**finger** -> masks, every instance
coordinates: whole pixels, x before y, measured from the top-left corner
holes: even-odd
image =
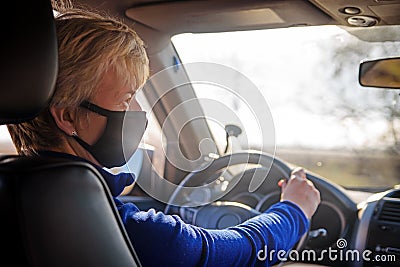
[[[298,167],[294,168],[292,172],[304,171],[304,168],[302,167]]]
[[[281,189],[281,191],[284,191],[287,185],[287,179],[281,179],[278,183],[278,185]]]
[[[294,179],[300,181],[304,181],[305,180],[301,175],[296,173],[297,174],[292,174],[291,177],[291,179]]]
[[[311,187],[315,187],[312,181],[308,180],[307,179],[307,184],[311,186]]]
[[[282,188],[282,187],[287,185],[286,184],[287,179],[282,179],[278,181],[278,186]]]
[[[302,179],[306,179],[306,174],[304,169],[300,167],[295,168],[292,172],[292,175],[298,176],[297,177]]]

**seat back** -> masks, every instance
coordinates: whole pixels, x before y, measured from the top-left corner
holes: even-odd
[[[1,235],[2,249],[1,261],[15,263],[15,266],[140,266],[127,234],[121,221],[108,188],[104,181],[97,171],[89,164],[65,159],[35,158],[12,156],[5,156],[0,161],[0,185]]]
[[[0,157],[0,226],[1,236],[0,265],[11,262],[17,266],[141,266],[122,223],[110,192],[102,177],[95,168],[89,164],[68,159],[18,156],[10,155]],[[4,47],[2,51],[0,90],[0,124],[19,123],[35,117],[45,106],[53,92],[57,73],[57,41],[53,14],[50,0],[32,0],[8,2],[7,8],[12,7],[14,17],[7,20],[2,17]]]

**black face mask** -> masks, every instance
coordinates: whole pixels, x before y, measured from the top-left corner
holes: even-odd
[[[108,168],[120,166],[124,165],[129,160],[136,150],[141,140],[147,126],[146,112],[142,111],[111,111],[100,107],[90,102],[84,101],[81,106],[89,110],[107,118],[106,126],[103,133],[97,141],[91,146],[77,136],[74,136],[78,143],[94,156],[99,163]]]

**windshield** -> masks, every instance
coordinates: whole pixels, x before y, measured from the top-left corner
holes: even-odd
[[[261,92],[266,100],[258,102],[263,106],[266,101],[272,114],[275,130],[276,156],[296,165],[300,165],[345,187],[390,187],[400,182],[400,115],[399,91],[361,87],[358,83],[358,66],[361,61],[383,57],[400,55],[400,41],[378,41],[388,36],[388,31],[400,33],[400,28],[369,28],[364,31],[358,30],[358,36],[371,37],[374,42],[359,39],[344,29],[334,26],[316,26],[266,30],[220,33],[196,34],[183,34],[172,37],[172,41],[183,63],[202,62],[211,62],[225,65],[235,69],[250,79]],[[222,99],[218,92],[194,85],[194,90],[199,98]],[[224,147],[226,143],[224,132],[210,120],[208,124],[219,146]],[[239,114],[242,110],[239,103],[233,99],[225,99],[224,105],[228,105]],[[257,149],[262,146],[256,138],[251,138],[247,148],[241,143],[241,149]],[[252,132],[251,124],[247,124],[245,132]]]

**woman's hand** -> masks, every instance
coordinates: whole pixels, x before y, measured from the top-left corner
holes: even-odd
[[[320,202],[320,193],[315,187],[311,181],[307,179],[305,171],[301,168],[296,168],[292,173],[290,179],[282,181],[278,184],[282,187],[281,202],[286,200],[296,204],[300,207],[307,217],[307,218],[311,218],[315,212]]]

